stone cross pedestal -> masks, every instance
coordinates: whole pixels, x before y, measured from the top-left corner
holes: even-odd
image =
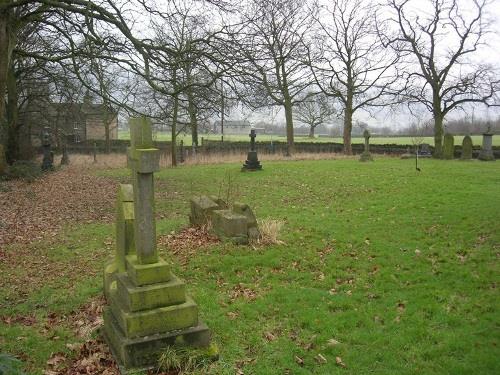
[[[493,134],[489,133],[485,133],[484,135],[483,133],[482,147],[480,152],[478,156],[478,159],[484,161],[494,161],[495,159],[493,152],[492,145],[492,140]]]
[[[369,148],[369,143],[370,133],[366,128],[363,134],[363,136],[365,140],[364,146],[364,150],[362,154],[361,155],[359,160],[363,162],[369,161],[373,161],[373,158],[370,153]]]
[[[153,173],[159,170],[159,150],[153,146],[150,120],[143,118],[134,118],[130,120],[131,146],[128,150],[128,165],[131,170],[133,185],[120,185],[118,202],[116,226],[116,255],[114,261],[106,266],[104,277],[104,290],[109,306],[105,307],[103,335],[123,373],[133,369],[144,369],[157,367],[159,356],[169,347],[181,345],[208,348],[211,340],[209,328],[198,319],[198,308],[195,302],[186,294],[184,282],[171,273],[169,264],[159,257],[156,246],[156,232],[154,208],[154,184]]]
[[[259,160],[258,159],[257,152],[255,147],[255,143],[256,133],[255,129],[251,129],[251,131],[249,135],[251,141],[250,142],[250,150],[248,153],[247,159],[243,165],[242,170],[243,171],[253,171],[262,170],[262,165],[261,165]]]

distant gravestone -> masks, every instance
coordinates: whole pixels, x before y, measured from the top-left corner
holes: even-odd
[[[159,257],[156,246],[156,232],[154,206],[154,172],[159,170],[159,150],[153,147],[151,123],[147,118],[135,118],[130,120],[131,138],[131,146],[128,150],[128,165],[132,172],[133,181],[132,188],[128,185],[121,185],[119,193],[117,219],[117,248],[114,268],[107,267],[105,273],[105,292],[109,306],[105,307],[103,335],[116,359],[122,374],[141,369],[156,368],[160,355],[172,346],[209,348],[211,335],[207,326],[198,319],[198,306],[186,293],[185,283],[171,273],[170,265]]]
[[[47,127],[45,127],[42,133],[42,146],[43,154],[42,165],[41,167],[42,171],[52,170],[53,168],[53,161],[54,155],[51,149],[51,144],[50,129]]]
[[[424,143],[420,145],[420,149],[417,148],[418,156],[420,158],[428,158],[432,157],[432,154],[430,150],[430,145],[426,143]]]
[[[251,140],[250,145],[250,149],[248,153],[247,158],[244,164],[243,163],[242,171],[255,171],[262,170],[262,165],[261,165],[259,160],[258,159],[257,152],[255,147],[255,143],[256,133],[255,129],[251,129],[249,136]]]
[[[4,174],[5,173],[7,168],[7,164],[5,156],[5,152],[3,144],[0,144],[0,175]]]
[[[365,140],[364,146],[364,150],[362,154],[361,155],[359,160],[363,162],[369,161],[373,161],[373,158],[369,150],[369,143],[370,133],[367,128],[363,133],[363,136]]]
[[[443,159],[445,159],[450,160],[454,158],[454,136],[448,133],[444,135],[443,154]]]
[[[468,160],[472,159],[473,144],[472,139],[469,135],[466,135],[463,140],[462,145],[462,150],[461,159],[464,160]]]
[[[482,147],[478,157],[479,160],[486,161],[494,161],[495,159],[493,152],[492,145],[492,140],[493,134],[489,133],[485,133],[484,135],[483,133]]]

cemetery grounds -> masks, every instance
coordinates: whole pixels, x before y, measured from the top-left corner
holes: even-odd
[[[413,160],[376,157],[374,163],[361,163],[356,159],[293,161],[263,161],[263,172],[240,173],[240,164],[195,165],[162,169],[156,176],[156,215],[160,256],[171,261],[175,273],[186,280],[188,291],[200,306],[200,316],[211,329],[220,351],[220,359],[193,372],[206,374],[500,374],[500,300],[498,296],[500,245],[500,162],[420,160],[421,173],[415,171]],[[116,374],[116,368],[95,330],[102,322],[102,273],[105,262],[114,255],[113,207],[118,183],[130,182],[127,168],[99,169],[73,166],[48,174],[34,183],[10,182],[1,184],[0,253],[0,349],[22,359],[27,374]],[[212,194],[228,200],[249,203],[259,219],[282,226],[276,243],[241,246],[219,242],[205,232],[188,229],[189,198],[200,194]]]

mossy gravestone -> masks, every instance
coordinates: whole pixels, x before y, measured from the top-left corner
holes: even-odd
[[[472,157],[473,145],[471,137],[468,135],[464,137],[462,144],[462,150],[461,159],[464,160],[468,160],[472,159]]]
[[[444,136],[443,155],[443,159],[453,159],[454,157],[454,139],[453,135],[447,133]]]
[[[210,331],[198,318],[198,308],[195,302],[186,295],[184,282],[170,272],[170,264],[159,258],[156,247],[156,231],[154,211],[154,192],[153,173],[159,170],[159,150],[153,147],[150,121],[145,118],[135,118],[130,120],[131,146],[128,150],[128,166],[132,171],[133,185],[121,185],[119,189],[116,230],[116,259],[105,267],[104,288],[108,304],[104,311],[104,323],[103,334],[123,373],[132,370],[157,367],[160,355],[171,346],[181,346],[207,348],[207,354],[214,348],[210,346]]]
[[[493,153],[492,144],[492,140],[493,134],[489,133],[484,133],[483,136],[482,147],[480,152],[478,156],[478,159],[484,161],[494,161],[495,157]]]

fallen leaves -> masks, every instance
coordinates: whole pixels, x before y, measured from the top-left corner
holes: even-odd
[[[69,167],[47,174],[31,183],[20,180],[8,181],[4,183],[10,187],[4,191],[0,191],[0,209],[2,213],[0,229],[0,261],[5,261],[9,254],[1,251],[5,245],[13,243],[21,243],[26,244],[34,241],[57,236],[61,227],[69,223],[75,223],[99,221],[110,221],[113,216],[114,201],[116,194],[116,181],[110,178],[96,176],[86,171],[73,167]]]
[[[335,361],[336,361],[336,365],[340,366],[341,367],[345,368],[347,367],[346,364],[345,364],[340,356],[336,356]]]
[[[237,283],[229,293],[229,297],[231,301],[233,301],[238,298],[244,298],[244,299],[252,301],[256,299],[258,295],[256,291],[252,289],[245,286],[241,283]]]
[[[177,233],[173,232],[167,235],[158,236],[158,245],[166,247],[168,250],[179,258],[181,264],[185,265],[188,261],[200,248],[205,248],[221,242],[216,236],[209,232],[208,227],[202,226],[204,227],[190,227],[183,229]]]

